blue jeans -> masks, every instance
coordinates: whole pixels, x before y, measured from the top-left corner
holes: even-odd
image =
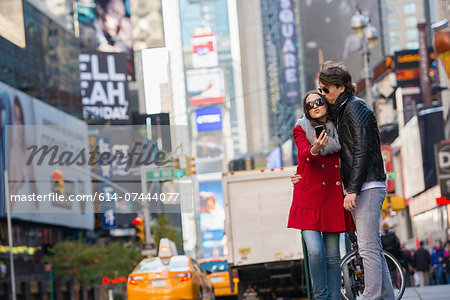
[[[340,299],[341,274],[340,269],[339,237],[339,233],[332,233],[307,230],[302,230],[302,235],[305,241],[308,254],[310,271],[312,279],[314,298],[316,300],[329,300]]]
[[[450,272],[445,271],[445,275],[447,283],[448,284],[450,284]]]
[[[382,205],[385,198],[386,192],[386,188],[373,188],[361,192],[356,198],[356,202],[355,219],[358,238],[358,246],[360,254],[363,260],[365,288],[361,298],[366,300],[381,299],[387,300],[395,299],[389,271],[382,249],[379,227],[380,218]]]
[[[434,275],[434,279],[433,281],[435,285],[441,285],[443,282],[443,265],[434,265],[434,271],[433,269]]]

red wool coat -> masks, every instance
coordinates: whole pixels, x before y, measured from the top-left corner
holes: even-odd
[[[336,232],[355,231],[355,226],[350,213],[343,208],[343,198],[342,183],[340,177],[340,166],[338,153],[326,156],[319,155],[315,156],[311,156],[310,149],[312,146],[306,137],[306,133],[300,126],[296,126],[293,131],[293,137],[298,150],[298,161],[297,174],[301,174],[302,178],[294,187],[293,198],[287,226],[289,228],[327,232]]]

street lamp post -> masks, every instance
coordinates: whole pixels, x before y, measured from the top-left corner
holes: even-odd
[[[371,88],[370,75],[369,60],[370,50],[376,43],[378,39],[378,33],[375,27],[370,24],[370,19],[362,14],[360,9],[357,5],[355,15],[352,16],[351,21],[351,26],[354,33],[362,38],[362,50],[364,69],[364,75],[366,91],[366,100],[371,108],[373,104],[373,98]]]

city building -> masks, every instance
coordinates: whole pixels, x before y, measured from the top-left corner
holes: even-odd
[[[0,42],[0,69],[0,80],[7,84],[77,117],[81,116],[81,99],[80,94],[78,57],[79,53],[79,44],[72,30],[67,29],[65,25],[49,11],[43,3],[37,0],[23,1],[23,13],[21,18],[16,18],[17,22],[24,22],[24,30],[23,34],[24,47],[19,47],[2,36]],[[7,8],[8,4],[21,1],[9,0],[0,4],[0,9]],[[6,10],[6,14],[11,13]]]
[[[238,18],[240,42],[244,100],[245,110],[245,118],[246,124],[248,153],[267,151],[271,149],[270,139],[268,94],[265,71],[265,58],[262,25],[262,8],[259,0],[249,0],[247,1],[237,1],[238,9]]]
[[[8,169],[7,164],[21,163],[20,154],[11,150],[15,144],[2,135],[7,131],[5,125],[74,125],[79,131],[66,132],[66,134],[79,134],[80,139],[72,138],[70,143],[77,144],[87,142],[87,126],[81,119],[81,104],[79,62],[79,42],[74,33],[66,24],[50,12],[42,1],[34,0],[9,0],[0,2],[0,19],[8,24],[8,30],[0,25],[0,103],[2,131],[1,136],[0,178],[1,182],[0,200],[0,264],[6,266],[8,271],[0,280],[0,298],[7,299],[11,291],[11,278],[5,207],[7,203],[5,197],[4,170]],[[48,282],[49,274],[45,272],[43,259],[52,245],[61,240],[79,238],[90,239],[94,224],[93,206],[88,205],[71,205],[58,207],[67,214],[51,213],[46,205],[39,203],[24,208],[32,211],[25,214],[17,213],[19,209],[18,203],[11,207],[13,221],[12,228],[14,261],[15,265],[17,299],[41,299],[49,297]],[[61,187],[55,180],[70,180],[60,192],[77,194],[90,193],[91,177],[82,175],[76,180],[68,169],[52,169],[47,166],[34,168],[28,167],[23,182],[15,185],[10,184],[10,195],[33,192],[47,194]],[[73,282],[69,279],[59,278],[54,281],[55,299],[68,299],[73,288]],[[44,135],[36,126],[25,126],[26,137],[33,136],[38,140]],[[56,142],[61,142],[62,136],[54,131],[45,133]],[[43,181],[47,178],[47,183],[36,185],[36,177]],[[14,178],[14,170],[9,168],[9,179]],[[31,143],[27,139],[24,143]]]
[[[425,21],[425,9],[423,0],[411,0],[407,1],[397,0],[385,0],[387,9],[387,18],[389,49],[389,54],[393,55],[396,51],[408,49],[419,49],[419,33],[416,25]]]

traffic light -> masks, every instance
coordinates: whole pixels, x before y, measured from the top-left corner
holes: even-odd
[[[53,182],[52,187],[52,191],[57,194],[59,194],[65,196],[65,186],[63,176],[63,171],[60,169],[53,171],[52,175],[51,176]]]
[[[186,156],[186,175],[189,176],[192,174],[195,174],[196,172],[194,168],[195,167],[195,163],[194,162],[195,158],[193,157]]]
[[[404,198],[395,194],[388,193],[383,203],[382,208],[382,214],[384,217],[389,216],[392,214],[395,215],[395,213],[406,208]]]
[[[173,167],[175,173],[177,170],[181,170],[179,157],[174,157],[173,160],[173,164],[174,166]]]
[[[184,172],[181,168],[180,161],[179,157],[174,157],[173,160],[173,173],[175,176],[175,177],[179,179],[185,175]]]
[[[139,241],[141,244],[145,244],[145,232],[144,223],[144,219],[142,216],[138,216],[132,222],[136,229],[136,237],[139,238]]]

